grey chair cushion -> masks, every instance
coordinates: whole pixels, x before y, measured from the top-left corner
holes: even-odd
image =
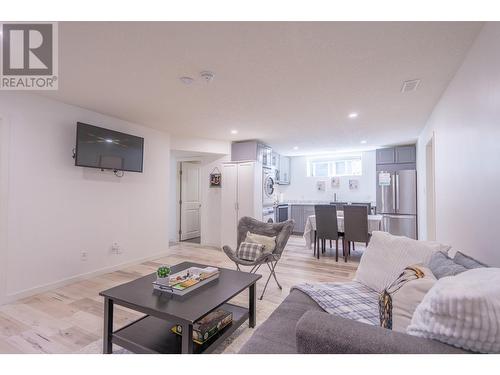
[[[472,269],[479,268],[487,267],[488,266],[484,264],[471,257],[460,252],[457,252],[454,257],[453,260],[455,263],[463,266],[468,269]]]
[[[286,298],[270,316],[270,317],[257,328],[250,339],[244,344],[239,353],[248,354],[293,354],[297,353],[296,344],[296,324],[303,314],[310,310],[317,311],[324,311],[318,304],[305,294],[298,290],[293,290]]]
[[[468,270],[462,265],[455,263],[453,259],[449,258],[447,254],[440,251],[433,254],[429,262],[429,267],[432,272],[437,279],[448,276],[453,276]]]

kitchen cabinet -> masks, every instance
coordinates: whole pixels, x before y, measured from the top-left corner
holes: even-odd
[[[272,153],[271,162],[271,166],[274,168],[279,169],[280,157],[281,156],[277,153],[273,151]]]
[[[305,226],[307,219],[310,215],[314,215],[315,213],[314,205],[306,205],[301,204],[297,205],[291,205],[291,219],[295,220],[295,225],[293,231],[295,233],[304,233]]]
[[[233,142],[231,146],[231,161],[256,161],[261,162],[263,166],[270,167],[272,166],[272,149],[268,146],[261,143],[257,141],[244,141],[240,142]]]
[[[394,148],[386,148],[382,149],[377,149],[376,152],[376,164],[391,164],[395,163],[395,152]]]
[[[389,164],[403,164],[416,163],[416,145],[405,145],[403,146],[396,146],[396,147],[380,149],[376,150],[376,165]]]
[[[395,162],[398,163],[415,163],[416,161],[416,149],[415,145],[410,145],[408,146],[399,146],[395,148]]]
[[[291,161],[290,157],[285,156],[281,155],[279,159],[278,177],[277,182],[280,185],[286,185],[290,184],[290,173]]]

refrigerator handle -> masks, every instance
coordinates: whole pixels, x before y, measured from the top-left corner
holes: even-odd
[[[385,186],[381,185],[383,186],[380,186],[381,192],[381,211],[384,210],[385,210],[385,201],[384,197],[385,193],[384,188],[385,190]]]
[[[395,176],[397,175],[394,175],[394,178],[391,179],[392,190],[393,200],[393,209],[395,212],[396,208],[396,195],[395,180]]]
[[[396,187],[395,191],[396,195],[396,211],[400,210],[399,209],[399,174],[396,173],[395,178],[396,176]]]

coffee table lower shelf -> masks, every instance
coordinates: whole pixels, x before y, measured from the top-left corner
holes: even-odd
[[[181,336],[173,333],[171,329],[175,324],[175,322],[170,322],[148,315],[114,332],[112,336],[112,342],[134,353],[151,354],[181,354]],[[194,343],[193,352],[198,354],[211,352],[249,318],[248,308],[242,307],[232,304],[227,303],[219,307],[233,313],[233,322],[215,335],[202,345]]]

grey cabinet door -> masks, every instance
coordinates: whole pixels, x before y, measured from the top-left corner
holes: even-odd
[[[395,163],[395,149],[393,148],[386,148],[384,149],[377,149],[376,152],[376,163],[379,164],[391,164]]]
[[[303,233],[305,229],[305,225],[307,222],[308,217],[315,214],[315,212],[314,205],[304,205],[303,208],[303,221],[304,225],[301,232]]]
[[[304,206],[304,214],[303,212],[304,218],[304,222],[306,222],[307,218],[310,216],[315,214],[315,210],[314,205],[306,205],[308,206]]]
[[[279,171],[279,179],[278,184],[283,185],[291,184],[290,183],[290,157],[284,156],[280,156]]]
[[[295,221],[294,232],[303,232],[305,227],[305,222],[303,219],[304,213],[303,206],[301,205],[292,205],[291,208],[291,218]]]
[[[416,161],[416,149],[415,145],[410,145],[408,146],[399,146],[395,148],[395,153],[396,163],[415,163]]]

